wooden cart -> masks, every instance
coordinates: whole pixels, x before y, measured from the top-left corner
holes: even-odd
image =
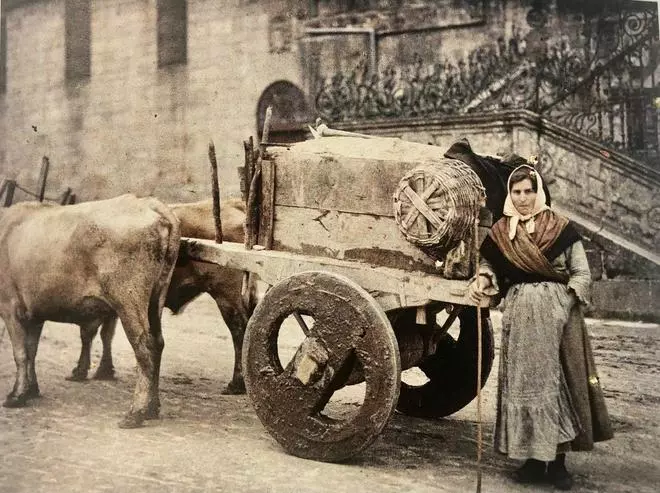
[[[339,461],[359,453],[377,437],[396,409],[406,414],[429,417],[447,416],[468,404],[477,394],[477,308],[466,296],[469,279],[446,279],[447,263],[427,248],[412,245],[401,232],[401,220],[433,231],[434,218],[447,219],[447,206],[413,170],[441,160],[440,148],[386,138],[359,136],[327,136],[287,146],[263,146],[257,151],[246,143],[245,182],[249,185],[246,245],[189,239],[182,241],[182,249],[190,258],[250,272],[271,286],[256,308],[247,328],[242,360],[247,392],[261,421],[287,452],[300,457],[326,461]],[[362,382],[364,395],[361,405],[351,412],[331,416],[326,406],[334,394],[347,386]],[[305,336],[288,363],[281,361],[278,343],[281,330],[291,320],[296,320]],[[486,381],[493,359],[493,333],[486,316],[482,325],[482,385]],[[475,260],[469,256],[478,233],[475,226],[450,253],[467,265]],[[401,384],[401,371],[418,365],[429,379],[421,385]],[[416,214],[392,202],[397,193],[423,200]],[[455,319],[461,320],[458,338],[447,333]],[[413,194],[401,189],[402,176],[407,176]],[[445,323],[437,323],[441,310],[448,312]],[[462,266],[463,278],[472,274]]]

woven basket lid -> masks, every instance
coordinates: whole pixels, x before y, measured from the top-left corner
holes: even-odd
[[[456,246],[462,240],[468,237],[478,216],[480,205],[485,195],[485,190],[475,172],[463,162],[454,159],[444,158],[438,161],[430,162],[417,166],[406,174],[400,181],[394,195],[394,207],[395,219],[401,231],[408,241],[420,247],[432,247],[439,252],[445,252]]]

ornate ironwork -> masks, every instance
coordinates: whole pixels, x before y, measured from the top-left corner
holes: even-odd
[[[390,66],[377,75],[370,74],[366,63],[362,63],[348,75],[337,73],[317,92],[316,107],[323,117],[333,121],[379,118],[397,118],[456,113],[466,107],[481,94],[509,74],[513,66],[524,62],[522,40],[518,35],[507,42],[501,37],[495,46],[483,46],[472,52],[468,58],[455,64],[446,61],[425,67],[419,56],[411,66],[399,68]]]
[[[654,76],[659,60],[653,58],[653,45],[658,43],[657,10],[633,12],[608,21],[611,26],[602,26],[606,21],[600,19],[600,31],[610,34],[609,40],[604,36],[596,39],[602,43],[591,52],[585,52],[580,59],[589,63],[579,72],[588,74],[573,84],[553,93],[541,85],[545,104],[538,110],[552,120],[618,150],[647,161],[651,164],[657,164],[660,158],[658,125],[659,109],[657,99],[660,95],[660,87]],[[540,78],[543,82],[549,79],[545,73]]]
[[[363,63],[349,74],[336,74],[328,81],[321,82],[316,93],[316,109],[323,117],[331,121],[352,121],[380,118],[401,118],[439,116],[471,112],[487,112],[508,109],[528,109],[609,146],[654,163],[660,159],[658,126],[660,87],[653,76],[659,61],[654,56],[659,44],[657,11],[654,7],[647,10],[627,11],[606,11],[597,17],[584,19],[581,39],[572,40],[565,36],[544,43],[540,50],[534,29],[524,37],[517,31],[509,40],[499,39],[495,44],[476,48],[466,59],[453,63],[447,60],[426,66],[418,56],[411,65],[404,67],[387,67],[377,74],[371,74]]]

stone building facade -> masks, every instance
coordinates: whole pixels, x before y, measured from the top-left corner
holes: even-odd
[[[660,81],[657,3],[620,0],[3,0],[0,36],[0,178],[14,179],[28,192],[36,189],[42,155],[50,158],[47,197],[71,187],[80,200],[100,199],[127,192],[155,195],[167,201],[192,201],[210,196],[210,174],[207,155],[209,139],[214,141],[220,169],[222,195],[239,194],[237,167],[243,165],[243,139],[260,133],[266,105],[274,105],[272,140],[289,141],[306,138],[306,125],[320,116],[332,126],[397,136],[447,147],[457,138],[467,137],[477,152],[536,154],[559,207],[580,222],[593,242],[591,259],[596,278],[628,277],[660,279],[660,206]],[[30,199],[28,193],[17,190],[17,199]]]
[[[190,201],[210,196],[210,178],[206,146],[213,138],[219,162],[223,194],[238,193],[237,167],[243,163],[243,140],[255,133],[257,103],[264,89],[281,79],[297,82],[301,78],[299,60],[294,52],[272,50],[269,41],[270,18],[289,9],[287,2],[193,0],[187,1],[157,0],[3,0],[3,23],[6,27],[5,69],[6,87],[0,97],[0,175],[11,177],[30,190],[35,190],[42,155],[50,157],[51,166],[47,189],[53,193],[70,186],[82,200],[100,199],[128,192],[157,195],[168,201]]]

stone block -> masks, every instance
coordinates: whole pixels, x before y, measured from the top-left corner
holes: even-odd
[[[660,321],[660,280],[606,280],[594,282],[592,289],[592,305],[588,311],[589,315],[597,317],[611,317],[631,320]]]

